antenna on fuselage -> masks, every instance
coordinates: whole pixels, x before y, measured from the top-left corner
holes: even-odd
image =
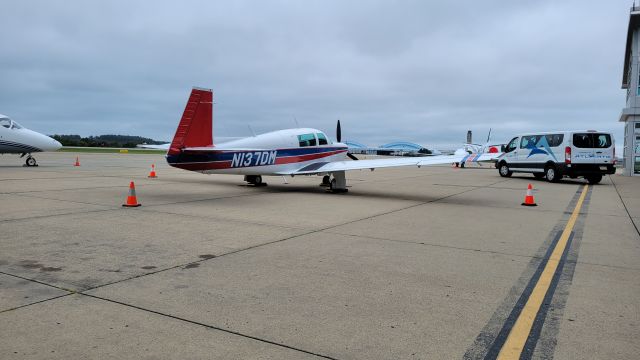
[[[295,123],[297,128],[300,128],[300,126],[298,122],[296,117],[294,116],[293,115],[293,119]]]
[[[252,134],[253,137],[257,136],[256,135],[254,131],[250,125],[247,125],[249,129]]]

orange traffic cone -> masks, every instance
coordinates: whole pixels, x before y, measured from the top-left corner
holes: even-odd
[[[124,207],[137,207],[141,206],[141,204],[137,202],[137,199],[135,190],[135,186],[133,181],[131,181],[130,184],[129,189],[129,193],[125,204],[121,205]]]
[[[77,155],[76,160],[74,166],[79,167],[80,165],[79,158]]]
[[[156,172],[155,169],[155,164],[152,164],[151,170],[148,176],[150,178],[157,178]]]
[[[529,183],[525,198],[524,202],[520,205],[527,206],[537,206],[537,204],[535,202],[534,197],[532,194],[532,185],[530,184]]]

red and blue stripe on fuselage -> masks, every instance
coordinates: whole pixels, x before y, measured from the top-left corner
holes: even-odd
[[[242,169],[277,165],[300,164],[310,161],[317,160],[321,161],[326,158],[341,154],[344,155],[347,151],[347,147],[330,147],[316,147],[288,148],[269,150],[234,150],[214,149],[205,151],[191,150],[184,151],[179,154],[173,155],[167,155],[167,161],[171,166],[187,170],[203,172],[205,171],[226,170],[238,169],[238,173],[243,173]]]

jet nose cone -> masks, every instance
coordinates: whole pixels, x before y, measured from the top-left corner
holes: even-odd
[[[62,144],[58,141],[52,138],[48,137],[46,138],[43,148],[44,151],[56,151],[62,147]]]

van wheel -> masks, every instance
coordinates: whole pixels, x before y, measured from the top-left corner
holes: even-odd
[[[558,171],[554,165],[550,165],[545,168],[545,174],[548,182],[558,182],[562,178],[562,174]]]
[[[511,177],[513,173],[505,162],[504,162],[500,164],[498,169],[501,177]]]
[[[586,178],[589,184],[598,184],[602,179],[602,175],[600,174],[594,174],[596,175],[591,175],[587,177]]]
[[[533,173],[533,176],[537,179],[543,179],[545,177],[545,173]]]

